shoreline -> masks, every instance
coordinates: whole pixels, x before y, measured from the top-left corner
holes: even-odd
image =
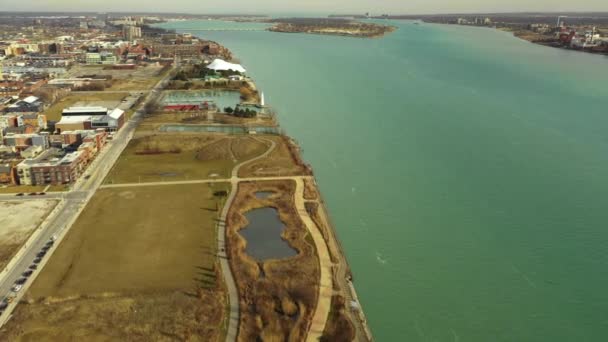
[[[372,334],[354,286],[353,280],[352,271],[345,254],[344,249],[339,239],[321,191],[316,180],[312,166],[303,160],[300,147],[295,140],[286,133],[284,128],[280,125],[279,121],[275,116],[275,124],[277,129],[293,144],[297,159],[310,171],[314,186],[317,193],[319,208],[320,206],[319,214],[329,234],[329,238],[326,244],[332,244],[337,247],[337,257],[339,261],[332,268],[332,277],[336,279],[336,267],[341,265],[344,270],[345,279],[338,279],[338,282],[345,284],[335,291],[336,294],[343,294],[345,298],[350,299],[347,303],[347,315],[354,326],[356,332],[353,341],[373,341]],[[393,26],[388,26],[390,30],[378,36],[359,36],[359,38],[376,38],[384,36],[387,33],[394,32],[397,28]],[[224,46],[220,42],[216,42],[233,58],[237,58],[230,49]],[[234,283],[234,271],[230,262],[228,264],[232,274],[227,275]],[[240,320],[234,316],[231,309],[229,320],[238,322]],[[225,236],[221,240],[227,240],[226,232],[228,231],[228,227],[221,228]],[[332,35],[336,36],[337,34],[294,32],[295,33],[301,33],[325,35]],[[238,338],[240,329],[240,323],[237,327],[236,337]],[[232,205],[225,208],[226,214],[232,209]],[[230,192],[236,196],[237,187]],[[254,79],[250,82],[257,88]],[[192,91],[187,88],[182,91]],[[319,285],[319,295],[322,289]],[[235,336],[228,334],[227,338]],[[169,29],[160,28],[161,29],[167,31]],[[350,35],[343,36],[358,37]],[[231,302],[230,307],[234,309]],[[240,318],[240,308],[238,315]],[[326,319],[329,320],[330,314]],[[268,31],[272,31],[269,27]]]
[[[441,25],[459,27],[475,28],[482,29],[488,29],[500,32],[508,33],[511,36],[518,39],[532,44],[568,51],[591,54],[592,55],[608,56],[608,51],[593,51],[586,49],[577,49],[562,45],[555,45],[559,43],[555,41],[543,41],[531,39],[522,34],[516,34],[521,31],[511,29],[507,27],[494,27],[488,26],[466,25],[462,25],[450,23],[431,22],[422,20],[423,23],[428,24]],[[390,19],[395,20],[408,21],[415,22],[415,20],[407,19]],[[540,35],[534,32],[530,31],[531,35]]]

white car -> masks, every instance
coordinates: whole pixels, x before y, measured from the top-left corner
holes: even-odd
[[[15,286],[14,284],[11,290],[16,293],[20,291],[22,289],[23,285],[16,284]]]

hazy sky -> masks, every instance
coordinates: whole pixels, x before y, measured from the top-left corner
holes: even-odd
[[[324,14],[350,12],[380,14],[385,13],[398,14],[485,12],[528,11],[608,11],[608,0],[585,0],[581,1],[565,0],[301,0],[297,1],[287,0],[153,0],[144,1],[139,0],[0,0],[0,11],[135,11],[158,12],[180,12],[197,14],[212,13],[294,13],[302,12]]]

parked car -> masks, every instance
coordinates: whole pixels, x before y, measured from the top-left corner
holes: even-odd
[[[16,196],[24,196],[24,193],[17,193]]]
[[[45,256],[46,252],[47,251],[40,251],[40,252],[36,254],[37,258],[41,258]]]
[[[29,193],[28,196],[34,196],[38,194],[35,192],[31,192],[33,193]]]
[[[23,277],[21,278],[19,278],[15,283],[15,284],[22,285],[27,281],[27,278]]]
[[[29,277],[33,274],[33,270],[29,269],[25,271],[22,274],[23,277]]]
[[[9,304],[7,299],[5,298],[3,298],[0,302],[0,312],[4,310],[8,307],[8,303]]]
[[[39,267],[38,266],[37,264],[33,264],[29,266],[29,269],[31,270],[35,270]]]
[[[19,292],[23,287],[23,285],[17,284],[16,284],[10,289],[14,292]]]
[[[33,264],[39,264],[42,260],[42,258],[40,257],[36,257],[38,258],[35,258],[33,262],[35,263]]]
[[[45,192],[42,192],[38,193],[38,195],[46,195],[46,193]]]

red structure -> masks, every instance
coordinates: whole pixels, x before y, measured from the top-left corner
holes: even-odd
[[[177,104],[173,105],[168,105],[164,106],[164,110],[167,111],[195,111],[200,109],[201,108],[197,105],[193,105],[189,104],[188,105],[182,104]]]

